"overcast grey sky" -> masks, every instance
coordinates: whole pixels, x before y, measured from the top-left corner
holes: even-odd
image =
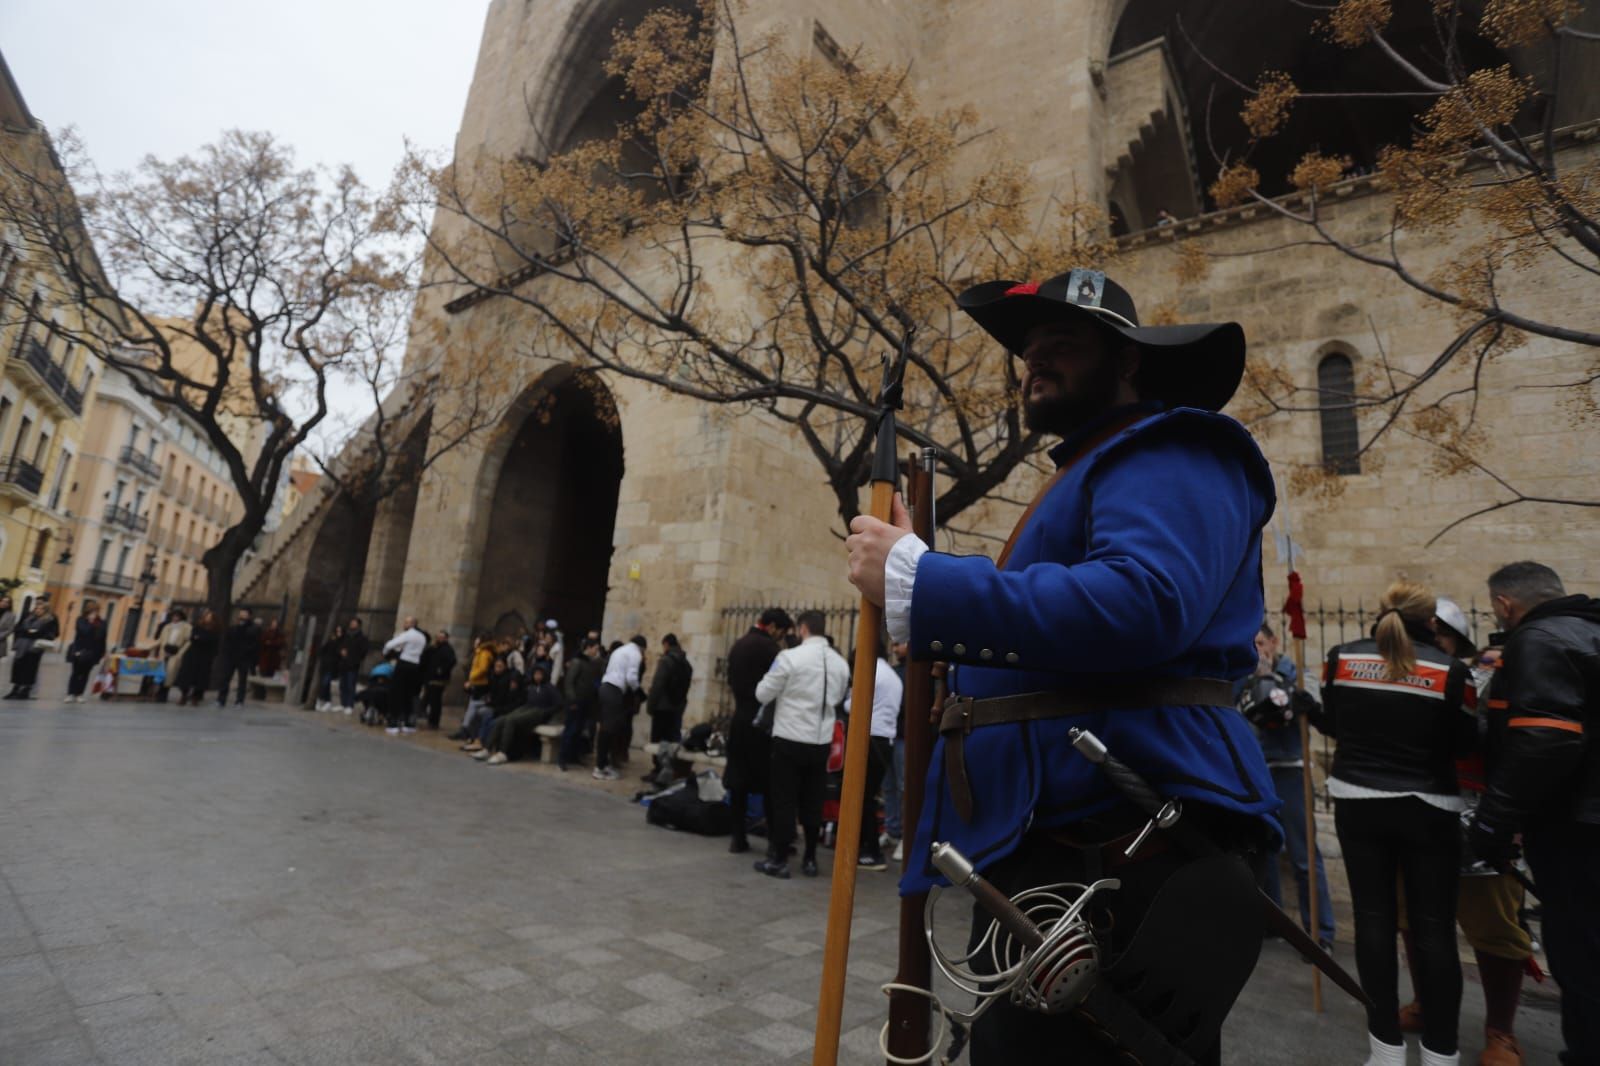
[[[191,151],[229,128],[268,130],[295,148],[301,164],[351,163],[369,186],[385,185],[409,137],[425,149],[449,150],[462,114],[488,0],[276,0],[272,5],[219,0],[0,0],[0,47],[32,112],[53,130],[75,125],[101,170],[129,169],[148,153],[167,158]]]

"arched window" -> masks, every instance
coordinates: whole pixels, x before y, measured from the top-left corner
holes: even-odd
[[[1317,369],[1323,463],[1332,473],[1343,474],[1360,474],[1360,446],[1358,420],[1353,404],[1355,397],[1354,369],[1351,359],[1344,354],[1334,353],[1321,358]]]

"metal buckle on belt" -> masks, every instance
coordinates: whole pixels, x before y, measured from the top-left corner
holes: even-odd
[[[972,706],[975,701],[973,697],[957,696],[955,701],[960,714],[959,728],[964,735],[970,735],[973,729]]]

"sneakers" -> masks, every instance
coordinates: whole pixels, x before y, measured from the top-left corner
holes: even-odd
[[[1485,1027],[1485,1045],[1478,1061],[1479,1066],[1524,1066],[1524,1058],[1519,1045],[1512,1033]]]
[[[904,859],[904,847],[903,840],[896,842],[892,855],[892,860],[896,863],[903,863]]]
[[[407,735],[412,735],[417,732],[416,728],[412,726],[403,726],[399,729],[401,733]]]
[[[474,752],[482,750],[483,746],[477,739],[473,739],[462,745],[460,750],[467,752]]]
[[[1369,1032],[1369,1041],[1370,1055],[1363,1066],[1407,1066],[1407,1048],[1403,1041],[1400,1045],[1388,1045]]]
[[[614,769],[610,768],[596,768],[592,773],[592,777],[597,780],[616,780],[620,779],[620,773]]]
[[[887,865],[881,853],[875,855],[863,854],[858,857],[857,867],[858,871],[862,870],[869,871],[883,871],[887,869]]]
[[[348,705],[342,707],[343,714],[347,715],[351,715],[353,712],[353,707]],[[330,712],[332,709],[330,706]]]
[[[392,736],[397,736],[400,732],[400,728],[391,726],[385,728],[385,734]]]
[[[1398,1019],[1399,1027],[1402,1033],[1421,1033],[1425,1027],[1420,1002],[1415,1000],[1401,1007],[1398,1013]]]
[[[487,759],[487,764],[492,766],[497,765],[503,765],[509,761],[507,755],[502,752],[496,752]]]
[[[806,877],[818,877],[818,866],[814,857],[807,857],[802,861],[801,871]]]
[[[1460,1060],[1460,1055],[1459,1051],[1447,1055],[1431,1051],[1425,1046],[1420,1047],[1421,1054],[1420,1061],[1422,1066],[1459,1066]]]
[[[753,868],[756,872],[778,879],[785,880],[792,878],[787,863],[775,862],[769,859],[764,859],[754,863]]]
[[[485,749],[480,749],[472,754],[472,758],[478,761],[484,761],[490,758],[494,754]]]

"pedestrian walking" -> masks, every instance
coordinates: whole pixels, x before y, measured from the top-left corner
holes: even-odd
[[[749,851],[747,832],[749,796],[766,794],[771,759],[769,719],[763,728],[756,722],[762,706],[755,691],[780,651],[779,639],[792,629],[793,621],[782,608],[768,608],[762,612],[756,624],[733,644],[727,655],[727,677],[734,701],[734,712],[728,731],[725,782],[734,816],[734,827],[730,851],[737,854]]]
[[[246,698],[248,678],[259,660],[261,632],[249,608],[239,608],[235,623],[222,634],[220,648],[222,674],[217,703],[218,708],[226,706],[230,684],[237,681],[236,706],[242,706]]]
[[[619,645],[610,655],[599,688],[600,724],[596,739],[596,763],[592,777],[602,780],[615,780],[621,775],[611,766],[617,759],[617,746],[626,741],[630,731],[631,704],[636,705],[636,699],[641,687],[641,673],[643,666],[643,651],[647,644],[645,637],[636,634],[630,641]]]
[[[758,702],[773,704],[771,755],[767,795],[768,849],[766,858],[755,863],[755,871],[781,879],[789,878],[788,856],[798,820],[805,837],[801,868],[805,876],[816,876],[828,758],[834,735],[835,707],[849,694],[850,668],[827,640],[825,615],[818,611],[805,611],[796,619],[800,645],[779,653],[755,690]]]
[[[1327,789],[1336,801],[1335,822],[1350,887],[1355,923],[1357,971],[1369,999],[1368,1026],[1371,1066],[1405,1066],[1405,1048],[1400,1029],[1395,945],[1398,928],[1396,883],[1403,879],[1407,913],[1414,940],[1424,1026],[1422,1049],[1423,1066],[1441,1066],[1458,1061],[1457,1032],[1463,978],[1454,933],[1461,854],[1459,816],[1465,808],[1459,792],[1454,761],[1476,744],[1475,693],[1468,669],[1439,648],[1430,623],[1436,612],[1434,596],[1424,585],[1404,579],[1392,583],[1382,596],[1373,637],[1331,648],[1325,668],[1322,709],[1312,717],[1321,731],[1338,741]]]
[[[287,638],[278,619],[274,618],[269,620],[261,631],[259,643],[259,655],[255,671],[261,676],[269,678],[274,677],[282,667],[284,651],[287,644]]]
[[[198,707],[211,680],[211,672],[220,643],[221,627],[214,613],[208,608],[204,608],[194,623],[187,649],[183,655],[178,680],[180,692],[180,705],[187,703]]]
[[[183,660],[189,646],[193,630],[183,609],[174,607],[169,613],[166,621],[157,634],[156,645],[163,658],[163,675],[157,690],[158,702],[167,703],[170,689],[177,686]],[[180,701],[184,698],[180,688]]]
[[[693,669],[675,634],[669,633],[662,638],[662,654],[656,665],[646,703],[651,722],[650,741],[654,743],[667,742],[678,743],[682,738],[682,723],[693,673]]]
[[[74,627],[74,639],[67,649],[66,658],[71,670],[65,703],[84,703],[83,695],[91,675],[105,655],[107,644],[107,624],[101,616],[98,603],[93,600],[86,600]]]
[[[316,660],[320,677],[315,708],[319,712],[328,712],[340,709],[340,705],[333,701],[332,687],[340,678],[343,654],[344,624],[335,622],[317,649]],[[344,709],[348,714],[351,710],[347,705]]]
[[[1505,634],[1503,664],[1490,682],[1487,788],[1469,826],[1468,841],[1475,854],[1500,869],[1512,860],[1519,830],[1542,907],[1543,941],[1552,972],[1561,991],[1562,1034],[1566,1047],[1562,1062],[1587,1066],[1600,1062],[1600,888],[1600,745],[1588,734],[1600,718],[1600,598],[1568,594],[1553,568],[1525,560],[1498,569],[1488,580],[1492,609]]]
[[[13,632],[12,687],[7,698],[31,699],[39,668],[45,649],[43,644],[57,640],[60,633],[59,621],[51,611],[49,597],[41,594],[34,602],[30,611],[16,626]]]
[[[423,682],[422,656],[428,645],[428,637],[417,625],[416,617],[408,616],[403,621],[401,630],[383,645],[384,657],[395,656],[395,692],[390,704],[387,733],[415,734],[415,720],[416,704]]]

